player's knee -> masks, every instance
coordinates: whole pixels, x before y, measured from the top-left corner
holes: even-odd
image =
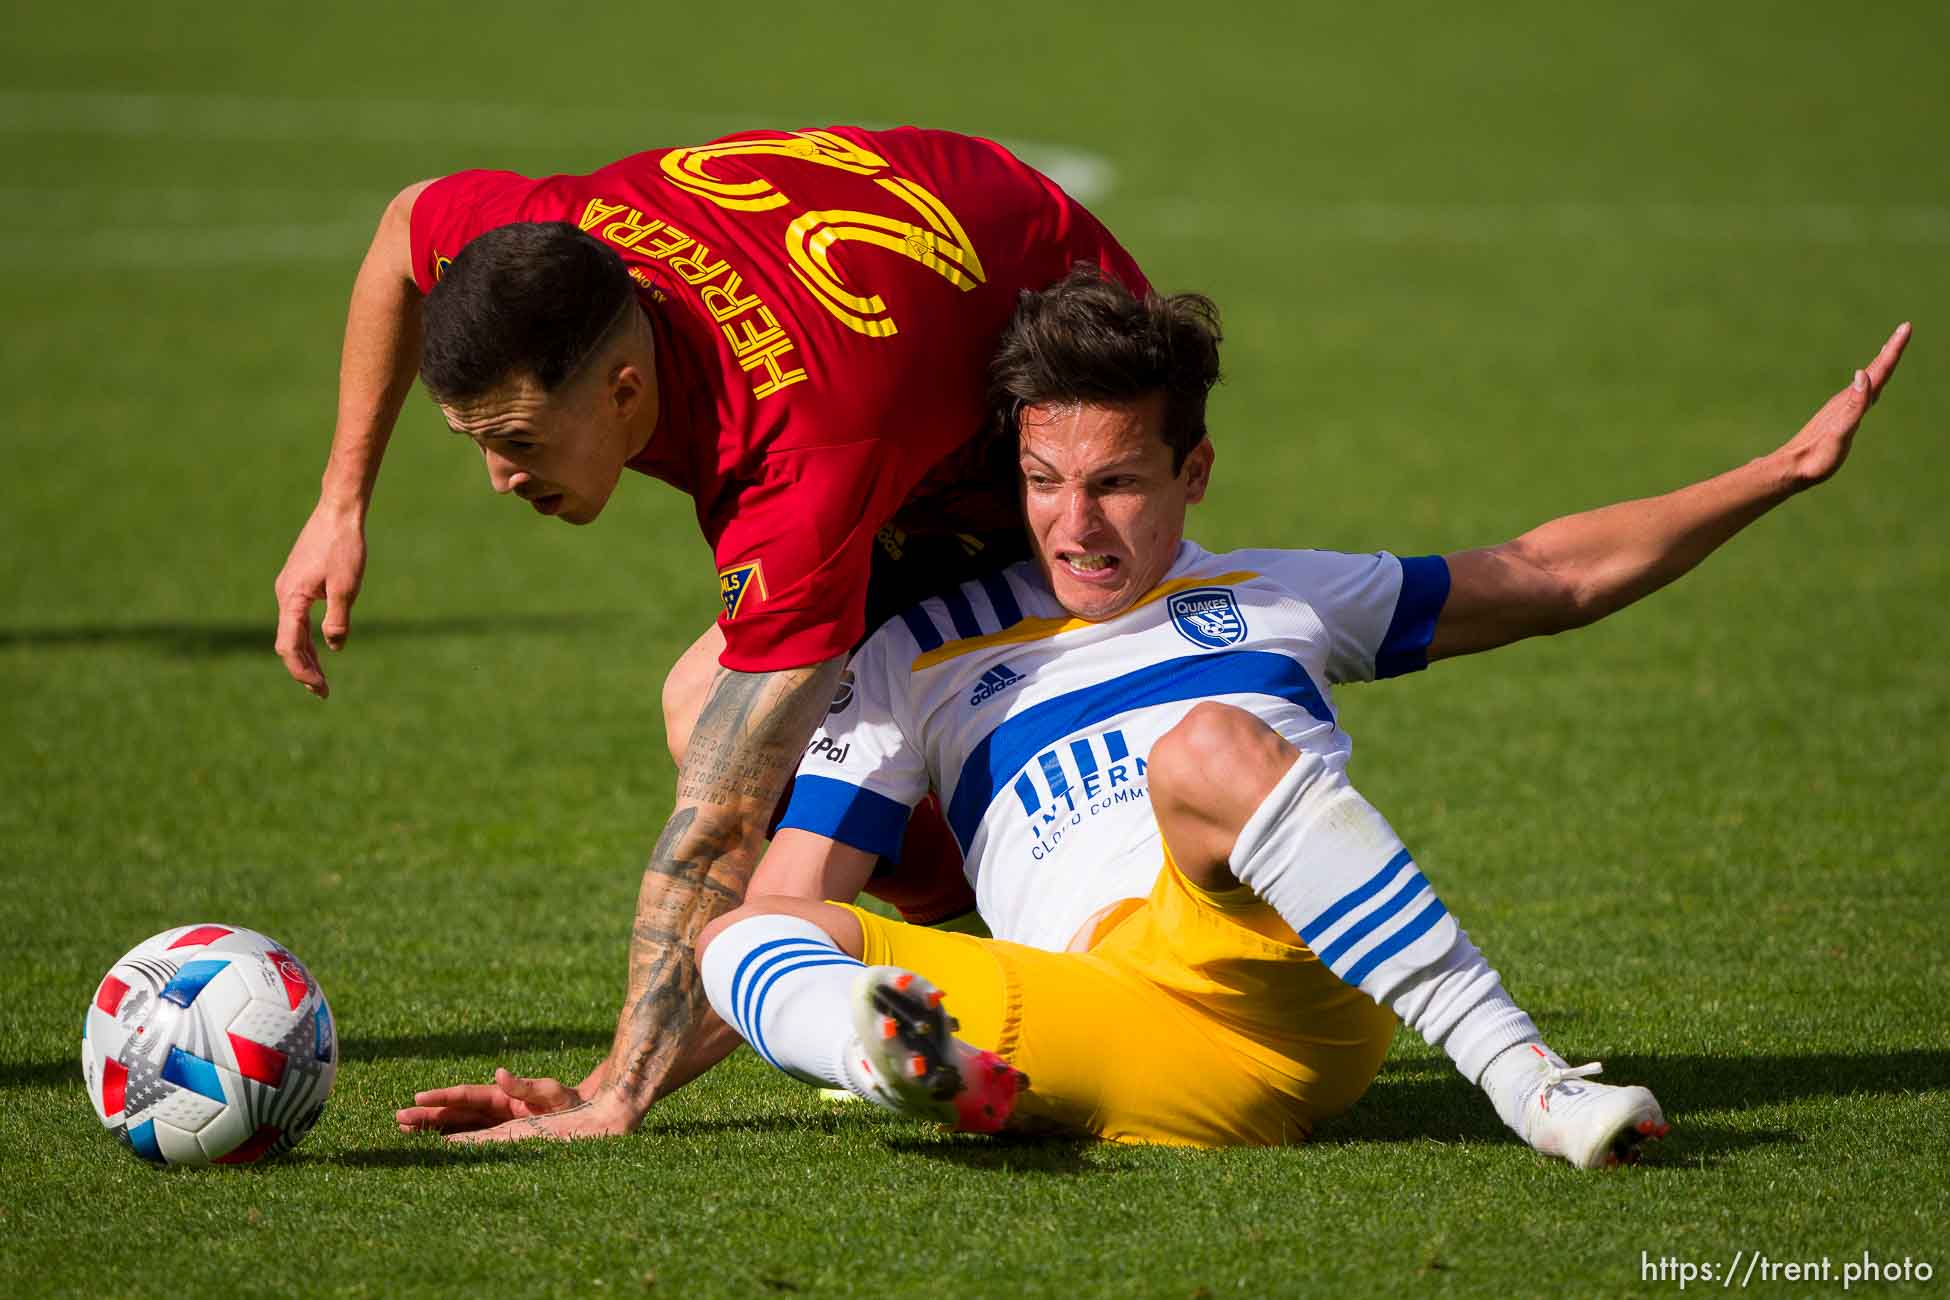
[[[700,933],[695,946],[695,955],[701,961],[705,952],[724,930],[755,913],[749,912],[747,904],[720,915],[707,924]]]
[[[748,899],[745,903],[708,923],[699,936],[695,949],[696,958],[701,962],[706,951],[719,936],[741,921],[762,916],[794,916],[810,922],[825,931],[841,949],[857,956],[862,945],[860,925],[851,913],[825,902],[788,895],[765,895]]]
[[[1208,701],[1198,703],[1153,745],[1147,760],[1148,781],[1153,799],[1215,811],[1245,799],[1248,812],[1294,760],[1297,751],[1255,715],[1234,706]]]

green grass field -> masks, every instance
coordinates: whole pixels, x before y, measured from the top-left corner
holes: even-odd
[[[1673,1294],[1641,1260],[1832,1259],[1836,1280],[1745,1289],[1827,1295],[1863,1253],[1950,1269],[1950,940],[1950,763],[1950,481],[1944,443],[1950,328],[1950,13],[1941,4],[1642,6],[1610,15],[1527,0],[1471,21],[1434,6],[1027,5],[970,7],[413,6],[24,8],[10,15],[0,94],[0,542],[0,1294],[1032,1295]],[[714,612],[713,573],[684,498],[648,481],[627,487],[595,530],[569,530],[488,494],[478,463],[416,395],[391,452],[370,529],[373,561],[328,704],[306,697],[273,658],[271,582],[312,500],[329,433],[345,294],[375,216],[399,185],[469,165],[579,171],[636,148],[829,121],[918,122],[996,135],[1069,167],[1161,286],[1209,291],[1227,311],[1229,380],[1216,399],[1217,489],[1192,529],[1204,543],[1437,551],[1497,541],[1556,513],[1674,486],[1773,448],[1909,317],[1917,342],[1838,480],[1766,519],[1689,581],[1600,628],[1340,696],[1363,785],[1561,1051],[1657,1090],[1676,1128],[1642,1168],[1588,1176],[1530,1154],[1433,1052],[1403,1039],[1365,1102],[1301,1149],[1204,1153],[958,1139],[816,1098],[742,1052],[623,1140],[468,1152],[398,1135],[390,1115],[416,1089],[514,1069],[579,1077],[609,1041],[639,869],[673,791],[655,699],[667,663]],[[327,1118],[293,1157],[259,1171],[158,1174],[122,1153],[93,1119],[75,1062],[83,1008],[106,965],[155,930],[212,918],[273,932],[307,960],[339,1013],[345,1060]]]

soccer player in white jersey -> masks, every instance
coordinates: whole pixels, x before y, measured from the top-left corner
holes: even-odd
[[[1034,559],[892,619],[865,643],[800,769],[794,798],[745,904],[710,926],[699,948],[711,1004],[765,1059],[792,1075],[967,1130],[1063,1130],[1119,1140],[1202,1145],[1293,1142],[1361,1096],[1377,1070],[1399,1018],[1447,1053],[1524,1141],[1583,1168],[1628,1161],[1667,1125],[1648,1089],[1598,1084],[1554,1054],[1444,905],[1392,828],[1348,783],[1349,738],[1336,721],[1330,689],[1595,621],[1678,577],[1765,510],[1834,473],[1907,341],[1908,327],[1775,453],[1673,493],[1557,519],[1502,545],[1435,558],[1254,549],[1215,556],[1182,539],[1185,510],[1203,497],[1213,459],[1202,408],[1217,371],[1217,316],[1201,297],[1138,300],[1104,277],[1080,273],[1023,301],[996,362],[997,390],[1016,427]],[[939,791],[993,940],[930,931],[813,898],[851,898],[931,787]]]

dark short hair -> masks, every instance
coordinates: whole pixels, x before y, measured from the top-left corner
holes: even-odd
[[[1059,403],[1123,403],[1163,392],[1166,400],[1165,442],[1172,449],[1174,473],[1181,469],[1188,454],[1207,436],[1205,410],[1208,392],[1219,378],[1220,321],[1217,306],[1204,295],[1188,293],[1165,297],[1149,292],[1142,299],[1095,266],[1080,262],[1062,279],[1042,291],[1023,291],[990,369],[990,396],[1000,429],[1013,435],[1025,406]]]
[[[519,375],[531,376],[545,392],[553,392],[581,369],[626,317],[625,308],[636,301],[633,282],[617,253],[569,223],[510,223],[471,239],[447,267],[425,300],[421,378],[429,392],[441,403],[479,398]]]

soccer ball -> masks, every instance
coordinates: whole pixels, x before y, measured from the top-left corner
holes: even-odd
[[[109,970],[86,1013],[81,1056],[89,1097],[102,1123],[139,1158],[161,1165],[247,1164],[279,1154],[295,1145],[318,1119],[335,1080],[338,1052],[332,1017],[323,992],[302,964],[278,943],[253,930],[203,923],[165,931],[135,947]]]

